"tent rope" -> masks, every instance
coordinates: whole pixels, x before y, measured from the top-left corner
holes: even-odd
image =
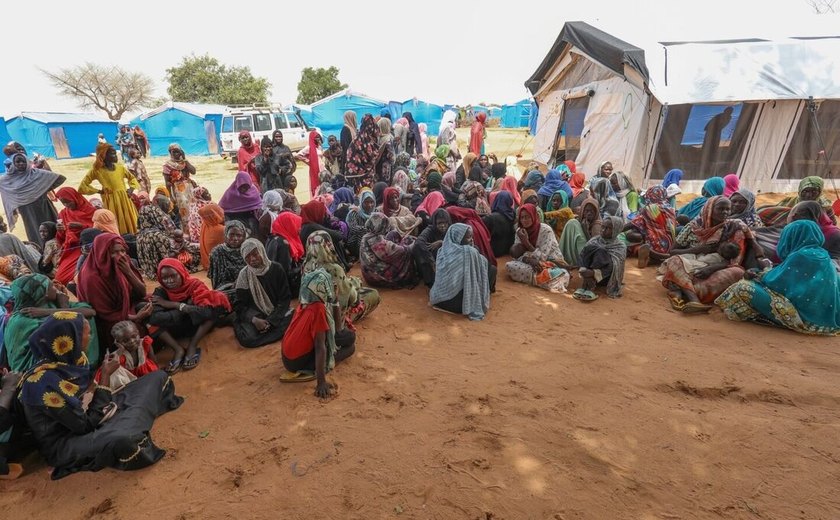
[[[815,102],[813,96],[809,96],[807,103],[807,109],[810,113],[812,125],[814,126],[820,148],[820,152],[818,154],[823,156],[828,171],[827,176],[831,181],[835,194],[836,199],[840,202],[840,193],[838,193],[836,184],[834,178],[831,173],[831,161],[829,156],[829,152],[825,145],[817,117],[816,115],[817,107]]]

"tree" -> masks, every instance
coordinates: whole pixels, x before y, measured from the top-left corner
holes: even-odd
[[[116,121],[120,120],[125,112],[138,108],[154,106],[154,80],[142,73],[129,72],[119,67],[97,65],[89,62],[72,68],[62,69],[56,73],[41,70],[59,90],[62,95],[74,98],[78,101],[81,108],[94,108],[104,111],[111,120]]]
[[[192,55],[183,58],[180,64],[166,70],[169,85],[167,91],[173,101],[208,103],[227,105],[259,103],[266,104],[270,93],[270,84],[267,79],[253,76],[249,67],[226,66],[209,55],[198,56]]]
[[[831,13],[837,12],[836,0],[807,0],[807,2],[814,10],[816,14],[820,14]]]
[[[297,103],[304,104],[309,104],[347,88],[347,85],[341,82],[338,77],[339,70],[335,65],[328,68],[317,68],[307,67],[302,70],[301,74],[301,78],[298,84],[298,90]]]

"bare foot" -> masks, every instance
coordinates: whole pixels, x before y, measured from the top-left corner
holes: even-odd
[[[637,266],[639,269],[643,269],[647,267],[649,263],[651,250],[650,245],[646,244],[642,244],[638,250],[638,261]]]

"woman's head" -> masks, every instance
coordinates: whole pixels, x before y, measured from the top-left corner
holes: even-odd
[[[12,163],[15,171],[22,172],[26,170],[28,164],[28,160],[24,154],[20,153],[13,154]]]
[[[793,206],[788,216],[788,223],[801,220],[809,220],[814,222],[818,222],[823,210],[819,203],[815,201],[803,201],[805,202],[800,202]]]
[[[165,266],[160,269],[159,277],[161,285],[166,289],[171,290],[179,288],[183,283],[183,279],[179,272],[173,267]]]
[[[164,213],[169,214],[171,207],[171,199],[163,195],[156,195],[153,200],[154,204],[164,212]]]
[[[391,224],[385,214],[376,212],[372,214],[365,224],[366,231],[371,234],[376,235],[384,235],[388,230]]]
[[[518,223],[521,228],[527,229],[531,229],[534,225],[538,225],[539,223],[537,216],[536,207],[532,204],[524,204],[519,211]]]
[[[268,267],[268,260],[265,248],[259,240],[253,238],[249,238],[243,242],[240,248],[240,251],[248,267],[256,271],[260,271]]]
[[[371,191],[365,191],[360,194],[361,200],[361,206],[363,213],[369,215],[374,211],[376,204],[375,197]]]
[[[26,274],[14,280],[11,285],[11,290],[14,301],[14,309],[19,310],[28,307],[41,307],[48,301],[54,301],[56,297],[57,292],[53,284],[48,277],[41,274]]]
[[[559,210],[568,206],[568,194],[562,190],[557,190],[552,196],[550,200],[549,207],[551,211],[555,211]]]
[[[710,197],[723,195],[725,188],[725,182],[723,178],[719,177],[713,177],[706,180],[703,185],[701,191],[701,195],[705,197]]]
[[[489,164],[489,159],[487,155],[485,154],[481,154],[480,156],[479,154],[477,161],[479,166],[483,169],[484,169],[488,168]]]
[[[825,236],[817,223],[808,219],[809,220],[798,220],[790,223],[783,228],[778,242],[777,251],[778,256],[783,260],[793,253],[805,248],[818,248],[822,247],[825,241]]]
[[[70,311],[58,311],[47,317],[29,339],[29,348],[37,359],[41,361],[51,361],[76,366],[88,365],[88,361],[85,355],[90,335],[90,326],[86,319],[79,313]]]
[[[233,249],[239,249],[246,237],[246,230],[244,225],[241,221],[235,220],[231,220],[226,223],[224,232],[225,238],[225,245]]]
[[[595,199],[591,198],[587,198],[581,205],[580,212],[582,218],[588,222],[592,222],[599,219],[600,211],[598,203]]]
[[[748,207],[748,201],[743,195],[738,192],[734,192],[736,193],[731,194],[729,198],[731,203],[731,214],[741,214],[745,212]]]
[[[439,208],[433,213],[432,218],[432,224],[437,233],[441,236],[445,235],[448,229],[452,224],[451,215],[443,208]]]
[[[274,145],[271,139],[268,138],[268,136],[263,136],[260,142],[260,146],[262,154],[267,157],[272,155],[272,151]]]
[[[507,168],[506,164],[501,162],[497,162],[490,166],[490,170],[492,177],[496,179],[500,179],[504,178],[507,172]]]
[[[537,204],[539,200],[538,195],[536,191],[531,189],[527,189],[522,192],[522,204]]]
[[[612,218],[607,218],[602,222],[601,231],[601,237],[606,240],[610,240],[610,239],[614,238],[615,234],[614,223]]]
[[[801,180],[799,185],[798,192],[800,201],[814,201],[818,199],[822,192],[824,185],[823,179],[817,176],[809,176]]]
[[[285,185],[285,189],[290,193],[294,193],[297,187],[297,182],[296,178],[292,175],[290,175],[286,177]]]
[[[171,159],[176,162],[184,160],[185,156],[183,150],[178,143],[173,143],[169,145],[168,150]]]
[[[56,225],[54,222],[47,221],[42,223],[39,227],[39,235],[42,241],[46,242],[55,238],[57,232]]]
[[[710,198],[707,202],[703,211],[703,215],[704,221],[707,217],[709,221],[706,223],[706,227],[716,226],[723,223],[731,214],[732,206],[729,199],[721,195]]]
[[[284,201],[281,195],[277,191],[271,190],[267,190],[263,195],[263,207],[268,210],[274,212],[278,212],[282,210]]]
[[[611,162],[605,161],[599,166],[598,173],[599,177],[609,178],[613,171],[613,166]]]
[[[283,145],[283,134],[281,130],[275,130],[272,135],[273,144],[276,146],[279,146]]]

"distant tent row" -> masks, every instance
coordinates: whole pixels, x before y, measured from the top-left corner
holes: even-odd
[[[87,157],[94,153],[98,142],[98,134],[102,133],[112,143],[118,131],[117,123],[105,117],[91,114],[44,112],[24,112],[7,121],[5,125],[11,138],[23,144],[29,153],[37,153],[45,157],[62,159]]]
[[[140,115],[129,123],[131,127],[138,126],[145,132],[149,140],[151,156],[168,156],[168,146],[173,143],[178,143],[187,155],[215,155],[220,153],[220,136],[222,116],[228,107],[220,105],[176,102],[170,101],[151,111]]]
[[[500,124],[501,128],[515,128],[530,127],[531,114],[536,111],[536,106],[530,99],[524,99],[516,103],[502,106]]]

